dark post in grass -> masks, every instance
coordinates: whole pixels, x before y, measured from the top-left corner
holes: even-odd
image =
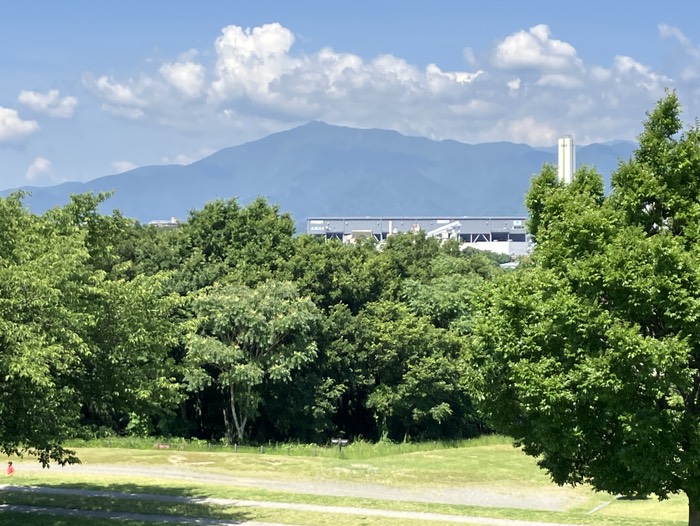
[[[342,454],[342,448],[348,444],[348,439],[339,438],[337,439],[331,439],[331,443],[338,446],[339,455],[340,454]]]

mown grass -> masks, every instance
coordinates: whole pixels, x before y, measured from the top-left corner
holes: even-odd
[[[415,442],[396,442],[384,440],[377,442],[362,440],[353,441],[342,447],[329,443],[323,444],[305,444],[293,442],[271,442],[260,445],[228,445],[221,443],[194,439],[172,438],[110,437],[88,440],[74,439],[63,444],[67,448],[93,449],[116,448],[135,450],[145,450],[162,449],[195,452],[230,452],[330,458],[342,458],[355,460],[446,449],[459,449],[489,445],[513,444],[511,439],[500,435],[488,435],[477,438],[449,441]]]
[[[457,445],[351,444],[340,453],[336,448],[318,448],[316,454],[307,455],[309,447],[292,445],[260,449],[186,448],[155,449],[152,440],[148,449],[78,447],[78,454],[87,466],[112,465],[145,466],[185,472],[200,478],[185,481],[165,477],[127,476],[73,472],[56,467],[43,471],[32,471],[27,458],[18,462],[13,484],[95,489],[142,493],[347,506],[387,510],[412,511],[601,526],[682,526],[687,522],[687,500],[680,495],[661,503],[653,499],[641,501],[619,501],[608,495],[594,493],[588,488],[563,488],[553,485],[532,459],[526,456],[503,437],[492,437]],[[235,484],[236,477],[288,481],[311,480],[319,485],[345,483],[364,485],[376,484],[418,491],[487,489],[512,494],[514,499],[538,496],[567,502],[566,511],[552,511],[470,506],[363,498],[337,497],[246,487]],[[3,502],[72,507],[123,510],[224,518],[241,520],[241,509],[205,505],[123,501],[119,499],[30,496],[0,492]],[[406,520],[255,507],[245,509],[246,520],[268,521],[286,524],[343,526],[353,524],[380,525],[407,524]],[[609,504],[592,515],[587,513],[603,502]],[[39,522],[35,524],[80,524],[79,522],[54,522]],[[235,479],[226,482],[206,480],[213,477]],[[416,524],[431,524],[421,519]],[[0,521],[0,525],[14,523]],[[33,525],[22,518],[24,524]]]

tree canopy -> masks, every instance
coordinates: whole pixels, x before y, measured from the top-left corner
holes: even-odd
[[[602,176],[585,166],[577,171],[570,186],[558,181],[553,167],[547,165],[533,181],[526,200],[531,215],[530,230],[537,244],[530,265],[500,279],[476,326],[472,352],[481,408],[496,428],[509,434],[561,484],[591,483],[596,489],[631,496],[655,494],[661,498],[683,491],[688,497],[690,525],[700,525],[700,275],[700,131],[697,125],[683,132],[679,101],[674,93],[668,93],[647,116],[636,153],[613,174],[611,194],[604,196]]]

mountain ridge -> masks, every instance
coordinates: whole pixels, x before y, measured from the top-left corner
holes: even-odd
[[[557,163],[556,152],[515,143],[503,142],[468,144],[449,139],[438,141],[422,137],[407,136],[393,130],[353,128],[312,121],[303,125],[236,146],[224,148],[188,165],[150,165],[84,182],[68,182],[46,187],[23,187],[0,192],[3,196],[19,189],[31,192],[24,202],[35,213],[65,204],[71,193],[114,191],[114,195],[103,204],[104,213],[115,209],[142,222],[173,217],[184,219],[191,210],[200,209],[210,200],[237,198],[243,205],[260,196],[291,214],[300,231],[308,217],[316,216],[433,215],[477,216],[484,215],[525,215],[524,197],[533,175],[540,172],[545,163]],[[620,160],[628,159],[637,144],[623,141],[577,147],[577,162],[596,166],[607,181]]]

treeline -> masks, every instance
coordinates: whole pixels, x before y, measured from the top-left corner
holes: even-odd
[[[467,343],[475,311],[490,279],[500,272],[498,255],[460,250],[456,242],[444,243],[417,233],[392,236],[380,247],[369,241],[350,245],[294,235],[294,220],[261,198],[243,208],[235,200],[211,202],[173,230],[142,225],[115,212],[107,216],[97,210],[107,196],[77,195],[66,206],[38,215],[28,212],[19,193],[0,200],[0,408],[2,449],[8,453],[29,444],[45,455],[61,456],[60,443],[66,438],[125,434],[193,437],[231,442],[285,440],[322,442],[338,436],[378,439],[442,439],[474,436],[485,430],[470,397]]]

